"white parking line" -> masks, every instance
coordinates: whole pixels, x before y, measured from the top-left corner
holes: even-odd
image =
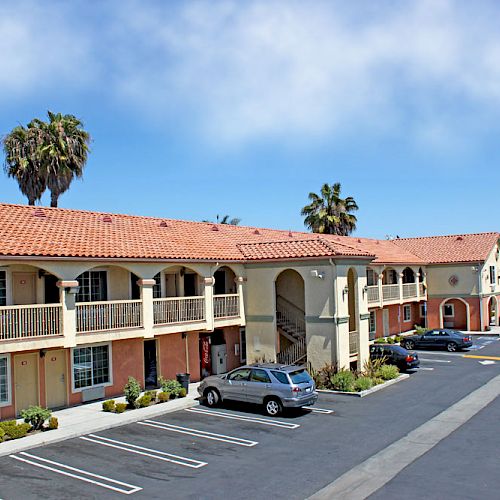
[[[295,429],[301,426],[300,425],[276,420],[257,417],[239,415],[217,411],[210,410],[197,407],[193,407],[185,410],[186,411],[198,414],[203,414],[211,416],[216,416],[222,418],[232,419],[265,425],[278,427],[288,429]]]
[[[434,362],[441,363],[451,363],[451,361],[449,360],[445,360],[429,358],[419,358],[420,361]]]
[[[211,440],[219,441],[246,447],[252,447],[258,444],[258,442],[236,437],[223,435],[195,429],[173,425],[157,421],[148,420],[141,422],[137,422],[138,424],[174,432],[190,435]]]
[[[40,468],[52,471],[56,473],[70,477],[108,489],[127,495],[135,493],[143,489],[140,487],[136,486],[83,470],[53,461],[29,454],[25,452],[21,452],[17,455],[10,455],[11,458],[21,461]],[[92,477],[117,485],[123,486],[128,489],[122,488],[91,479],[89,478]],[[31,460],[18,456],[21,455],[34,459]],[[52,467],[44,464],[45,462],[59,468]],[[71,471],[76,472],[77,473],[66,472]]]
[[[319,408],[314,408],[304,408],[309,410],[314,413],[325,414],[333,414],[335,410],[331,410]]]
[[[418,370],[421,371],[432,371],[435,369],[431,367],[419,367]]]
[[[207,463],[171,454],[156,450],[143,447],[120,441],[115,440],[92,434],[80,437],[80,439],[91,442],[141,455],[160,460],[192,468],[199,468],[207,465]]]

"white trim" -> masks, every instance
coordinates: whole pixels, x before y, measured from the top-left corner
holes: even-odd
[[[4,354],[0,354],[0,358],[6,358],[7,362],[7,401],[1,402],[0,400],[0,407],[4,407],[12,405],[12,388],[11,365],[11,358],[10,353],[6,353]]]
[[[412,320],[412,311],[411,306],[410,304],[407,304],[403,305],[403,322],[411,322]],[[409,311],[408,319],[406,319],[406,311]]]
[[[454,304],[450,303],[451,304],[446,303],[442,305],[443,309],[443,317],[448,318],[454,318],[455,314]],[[447,307],[451,307],[452,312],[451,316],[450,314],[445,314],[445,308]]]
[[[103,342],[91,344],[85,344],[79,345],[72,347],[70,352],[71,360],[71,389],[72,393],[79,393],[89,388],[104,387],[113,386],[113,374],[112,351],[112,342],[108,341],[109,342]],[[92,385],[80,388],[75,388],[74,369],[74,356],[73,354],[75,349],[98,347],[99,346],[108,345],[109,376],[109,382],[107,383]]]

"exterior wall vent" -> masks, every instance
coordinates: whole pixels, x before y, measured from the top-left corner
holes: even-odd
[[[253,234],[260,235],[261,234],[259,230],[257,229],[255,229],[253,233]]]
[[[107,215],[102,218],[102,220],[103,222],[108,223],[112,223],[112,219],[111,216]]]
[[[218,229],[217,225],[214,224],[211,229],[213,231],[219,231],[219,227]]]
[[[46,216],[45,212],[40,208],[34,209],[33,216],[41,218],[45,218]]]
[[[290,230],[288,234],[289,237],[293,237],[293,234],[291,230]]]
[[[463,237],[462,236],[458,236],[456,239],[456,241],[463,241]]]
[[[159,225],[161,227],[168,227],[168,225],[166,221],[161,221]]]

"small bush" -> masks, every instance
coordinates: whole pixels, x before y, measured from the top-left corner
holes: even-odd
[[[367,390],[373,387],[374,383],[372,378],[365,376],[361,376],[355,380],[354,385],[354,390],[359,392],[362,391]]]
[[[127,407],[127,404],[125,403],[117,403],[115,407],[116,414],[117,413],[123,413]]]
[[[150,390],[145,392],[145,395],[149,395],[151,399],[151,402],[155,402],[157,398],[157,391],[155,390]]]
[[[354,384],[355,376],[351,371],[347,370],[341,370],[336,374],[331,377],[330,382],[334,390],[344,391],[348,392],[352,392]]]
[[[166,379],[160,378],[160,384],[163,392],[169,392],[171,396],[171,397],[175,397],[179,396],[179,393],[182,388],[182,386],[177,380],[171,379],[170,380]]]
[[[170,394],[171,393],[162,391],[163,392],[159,392],[157,396],[158,400],[160,403],[168,401],[170,398]]]
[[[38,430],[42,429],[44,423],[51,415],[51,411],[45,408],[38,406],[31,406],[25,410],[21,410],[20,414],[23,419],[25,423],[30,424],[34,430]]]
[[[426,328],[422,327],[418,325],[414,325],[416,335],[423,335],[429,330]]]
[[[397,335],[394,340],[395,340],[395,343],[397,343],[401,342],[402,338],[401,336]]]
[[[385,365],[381,366],[377,373],[377,377],[378,377],[386,381],[389,380],[396,378],[399,376],[399,370],[397,366],[391,365]]]
[[[0,443],[2,442],[5,435],[5,431],[1,428],[0,429]]]
[[[0,423],[0,427],[4,432],[4,437],[5,435],[12,439],[16,439],[24,437],[28,432],[31,428],[31,425],[28,423],[24,423],[18,424],[13,419],[12,421],[8,421]]]
[[[324,367],[317,371],[312,371],[311,375],[314,381],[317,388],[322,389],[329,389],[331,385],[330,381],[331,377],[337,373],[337,366],[334,364],[325,364]]]
[[[368,377],[373,378],[375,377],[377,373],[380,368],[386,361],[386,357],[384,355],[382,358],[370,359],[368,359],[364,362],[363,367],[363,374]]]
[[[386,339],[382,337],[383,338],[377,338],[374,343],[376,343],[381,344],[386,343]]]
[[[132,408],[136,407],[136,401],[139,397],[141,393],[141,388],[139,382],[133,377],[129,376],[128,381],[124,388],[125,399],[130,407]]]
[[[58,428],[58,418],[56,417],[50,417],[49,420],[48,425],[48,429],[50,430],[54,430]]]
[[[149,406],[151,402],[151,396],[147,394],[144,394],[144,395],[137,399],[136,402],[136,407],[141,408],[143,408]]]
[[[395,343],[394,338],[390,337],[387,338],[387,343],[389,344],[393,344]]]
[[[181,388],[179,392],[179,397],[182,398],[186,397],[187,393],[186,389],[185,388]]]
[[[383,379],[376,377],[374,378],[372,378],[374,385],[379,385],[385,382]]]
[[[102,408],[104,412],[114,412],[115,410],[115,401],[113,400],[107,400],[102,403]]]

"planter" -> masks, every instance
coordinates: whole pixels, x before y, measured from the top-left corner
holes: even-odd
[[[328,394],[345,395],[357,397],[363,397],[383,389],[389,386],[406,379],[409,378],[409,374],[400,374],[397,378],[393,379],[387,381],[382,384],[377,385],[367,390],[359,392],[351,392],[339,391],[323,389],[317,389],[317,392],[323,394]]]

